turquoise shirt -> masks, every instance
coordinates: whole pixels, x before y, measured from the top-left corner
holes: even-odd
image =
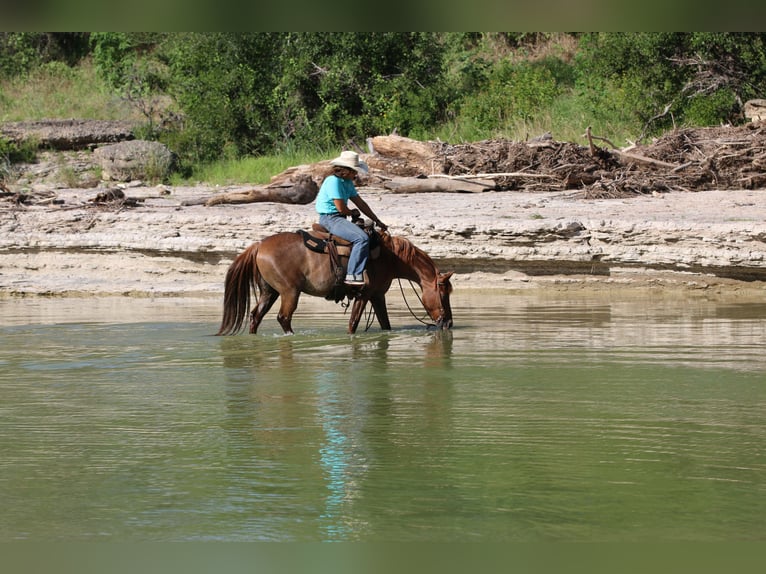
[[[334,214],[339,212],[334,203],[333,199],[340,199],[346,201],[359,195],[352,181],[344,179],[334,175],[329,175],[323,182],[318,193],[315,204],[316,210],[319,214]]]

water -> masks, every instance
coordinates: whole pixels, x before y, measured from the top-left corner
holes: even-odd
[[[763,540],[766,526],[766,306],[675,299],[629,300],[455,293],[455,330],[445,333],[425,330],[392,296],[392,332],[345,333],[346,317],[338,306],[321,300],[303,300],[294,320],[296,336],[284,337],[271,313],[257,336],[213,337],[219,321],[218,300],[0,299],[0,540],[303,541],[331,540],[394,541],[700,541]]]

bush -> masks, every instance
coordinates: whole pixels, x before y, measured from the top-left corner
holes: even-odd
[[[88,52],[88,33],[55,33],[33,32],[0,32],[0,78],[6,78],[27,73],[42,64],[56,61],[68,66],[72,66],[78,63]]]
[[[577,83],[580,95],[594,113],[626,113],[632,116],[632,123],[642,126],[668,106],[670,113],[652,122],[652,133],[660,133],[676,123],[709,125],[730,120],[734,117],[741,102],[766,93],[766,34],[758,33],[598,33],[584,35],[577,61],[578,76]]]
[[[689,99],[685,106],[684,120],[687,125],[696,126],[708,126],[717,125],[723,122],[734,122],[734,111],[738,109],[738,104],[734,93],[729,89],[722,89],[710,95],[696,95]]]
[[[460,105],[460,116],[471,118],[477,128],[489,132],[497,131],[518,120],[526,121],[531,119],[542,110],[550,105],[562,90],[549,68],[537,63],[512,64],[508,62],[504,62],[491,72],[484,86],[477,94],[466,97]]]
[[[0,136],[0,158],[4,158],[8,163],[30,163],[34,161],[36,157],[38,147],[37,142],[28,141],[20,143],[13,142]]]
[[[0,137],[0,182],[9,182],[16,179],[17,175],[14,169],[13,165],[17,163],[31,163],[36,158],[37,146],[36,142],[30,142],[19,144]]]

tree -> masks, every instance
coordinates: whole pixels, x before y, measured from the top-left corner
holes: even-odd
[[[763,93],[766,88],[766,63],[764,49],[765,34],[760,33],[597,33],[584,35],[578,58],[578,89],[594,113],[619,115],[628,112],[637,126],[655,119],[654,130],[661,131],[680,121],[699,125],[710,125],[733,119],[738,113],[743,101]]]

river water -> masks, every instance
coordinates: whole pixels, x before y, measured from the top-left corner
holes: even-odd
[[[766,530],[766,304],[719,302],[684,298],[456,293],[453,299],[455,327],[451,332],[428,331],[397,302],[391,304],[393,332],[383,333],[375,326],[352,337],[345,333],[346,314],[334,303],[304,298],[294,319],[295,336],[282,336],[272,311],[257,336],[214,337],[220,315],[216,299],[3,299],[0,308],[0,540],[267,541],[707,541],[764,540]]]

